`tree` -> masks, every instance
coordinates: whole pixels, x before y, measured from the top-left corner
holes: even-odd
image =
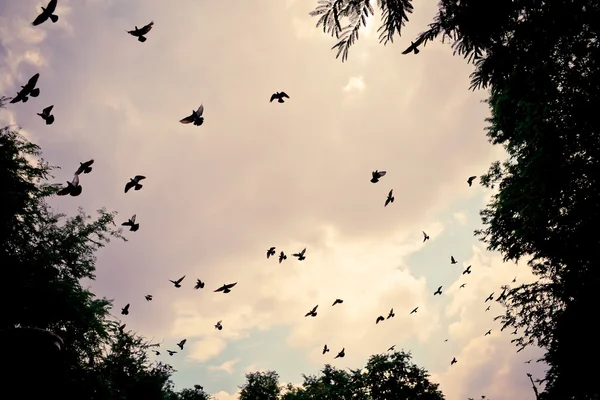
[[[274,371],[267,371],[265,372],[255,372],[246,374],[246,383],[240,387],[241,390],[239,400],[252,400],[256,399],[267,400],[278,400],[281,390],[279,383],[279,375]]]

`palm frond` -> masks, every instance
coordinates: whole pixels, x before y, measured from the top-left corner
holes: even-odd
[[[340,21],[340,16],[342,8],[345,4],[346,0],[318,0],[318,6],[308,14],[311,16],[321,16],[317,22],[316,27],[323,26],[323,32],[329,34],[338,38],[342,32],[342,27]]]
[[[379,39],[380,43],[386,44],[389,42],[393,42],[393,38],[396,33],[400,36],[401,34],[401,29],[408,20],[408,14],[413,12],[412,0],[378,0],[379,9],[381,8],[383,24],[377,31],[380,32]]]
[[[349,49],[359,37],[359,32],[360,28],[366,26],[367,18],[374,13],[374,11],[368,0],[365,1],[355,0],[350,2],[346,8],[342,12],[343,16],[348,16],[350,23],[342,29],[340,36],[341,40],[331,48],[337,50],[336,58],[342,57],[342,63],[348,58]]]

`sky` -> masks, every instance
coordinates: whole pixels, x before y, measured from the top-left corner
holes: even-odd
[[[466,178],[485,174],[491,162],[505,157],[502,149],[491,146],[485,137],[486,93],[468,91],[471,67],[446,44],[432,42],[417,55],[400,54],[435,16],[436,0],[417,3],[402,36],[386,47],[377,40],[378,15],[369,21],[345,64],[335,58],[334,39],[315,28],[316,18],[308,16],[317,0],[178,0],[177,5],[157,0],[59,0],[59,22],[30,26],[43,4],[39,0],[0,1],[0,94],[11,96],[38,71],[40,96],[0,111],[1,125],[18,124],[29,139],[42,147],[45,160],[62,168],[55,171],[55,183],[70,181],[80,161],[95,159],[92,173],[80,176],[83,194],[51,199],[56,211],[74,214],[79,206],[91,213],[102,207],[117,211],[119,224],[136,213],[140,230],[126,233],[129,242],[114,241],[99,252],[93,292],[114,300],[114,312],[131,330],[162,343],[161,349],[175,349],[178,341],[187,337],[186,349],[173,356],[158,356],[177,370],[173,377],[177,389],[198,383],[220,400],[235,399],[248,371],[276,370],[284,383],[301,384],[301,374],[316,374],[327,362],[339,368],[363,367],[370,355],[384,352],[392,345],[411,352],[414,363],[428,370],[448,400],[485,396],[490,400],[535,399],[526,372],[542,378],[541,349],[529,348],[517,354],[510,331],[492,320],[504,310],[497,302],[483,302],[492,291],[497,298],[501,285],[532,282],[527,264],[504,263],[499,253],[491,253],[472,233],[481,226],[479,213],[492,194],[477,183],[469,188]],[[177,122],[203,103],[205,123],[198,127]],[[143,44],[125,32],[152,21],[154,25]],[[142,190],[122,193],[126,182],[138,173],[147,177]],[[52,104],[56,121],[49,126],[35,113]],[[270,246],[289,255],[283,263],[265,257]],[[284,91],[291,97],[283,104],[268,101],[275,91]],[[220,285],[238,282],[229,294],[213,293]],[[397,316],[376,325],[375,319],[393,308]],[[377,184],[369,182],[374,169],[388,172]],[[306,247],[306,260],[299,261],[290,255]],[[395,202],[383,207],[389,189],[394,189]],[[318,317],[305,319],[304,314],[318,304]],[[127,302],[132,305],[128,317],[118,313]],[[207,283],[204,289],[193,290],[197,277]],[[185,276],[179,290],[168,281]],[[333,359],[345,347],[346,358]],[[440,284],[444,294],[432,296]],[[321,355],[324,343],[332,352]],[[461,274],[471,264],[472,275]],[[223,331],[213,328],[222,319]],[[345,303],[330,306],[337,297]],[[422,230],[431,237],[424,244]]]

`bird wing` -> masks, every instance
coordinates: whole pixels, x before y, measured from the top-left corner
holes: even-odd
[[[438,291],[441,291],[442,287],[441,285],[438,289]]]
[[[46,11],[41,12],[32,23],[33,26],[37,26],[41,24],[46,21],[49,17],[50,14],[46,13]]]
[[[401,53],[402,54],[404,55],[408,54],[413,51],[413,50],[415,46],[412,43],[408,48]]]
[[[176,281],[178,284],[182,282],[185,277],[185,274],[184,276],[180,278],[180,279]]]
[[[144,35],[150,31],[152,28],[154,23],[153,21],[138,30],[139,35]]]
[[[72,183],[73,186],[78,186],[79,184],[79,177],[78,175],[74,175],[74,177],[71,183]]]
[[[25,86],[24,90],[25,89],[27,89],[29,91],[33,90],[35,87],[39,78],[40,73],[36,73],[35,75],[31,77]]]
[[[52,110],[54,106],[52,105],[50,106],[49,106],[43,109],[43,114],[48,115],[49,115]]]
[[[381,177],[385,176],[387,172],[385,171],[379,171],[378,174],[379,177]]]
[[[191,115],[180,120],[179,122],[184,124],[188,124],[193,122],[195,118],[194,114],[191,114]]]
[[[455,262],[455,260],[453,256],[451,256],[451,262]]]
[[[201,117],[203,114],[204,108],[202,103],[198,109],[197,109],[196,113],[198,117]]]
[[[274,101],[273,100],[278,98],[277,94],[272,94],[271,99],[270,97],[270,102]]]
[[[227,287],[225,288],[230,289],[234,287],[237,283],[236,281],[235,283],[224,285],[224,287]]]
[[[57,0],[50,0],[50,1],[47,6],[45,11],[48,15],[52,14],[56,10],[57,4]]]
[[[388,192],[388,197],[392,197],[393,193],[393,188],[392,190],[390,190],[389,194]]]
[[[22,100],[23,96],[23,91],[21,91],[17,92],[17,95],[9,102],[13,104],[18,102]]]
[[[306,248],[304,248],[300,253],[300,255],[304,255],[306,251]]]
[[[127,182],[125,186],[125,190],[124,190],[126,194],[134,185],[135,187],[135,183],[130,181],[128,182]]]
[[[134,224],[136,219],[136,214],[134,214],[130,219],[131,223]]]
[[[134,179],[137,183],[138,182],[144,179],[146,179],[146,177],[145,176],[137,175],[134,178]]]
[[[284,92],[280,92],[280,96],[282,97],[289,98],[289,96]]]
[[[56,194],[59,196],[64,196],[70,193],[70,186],[67,186],[59,190]]]
[[[225,289],[225,285],[221,287],[214,291],[215,292],[219,292],[224,290]]]

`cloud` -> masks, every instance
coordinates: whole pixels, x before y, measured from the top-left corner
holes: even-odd
[[[453,213],[453,218],[462,225],[465,225],[467,222],[467,216],[465,213],[459,212],[455,212],[457,213]]]
[[[231,375],[232,373],[233,375],[234,366],[241,360],[238,358],[231,360],[225,362],[220,365],[214,366],[211,365],[206,368],[210,371],[222,371],[226,372]]]

